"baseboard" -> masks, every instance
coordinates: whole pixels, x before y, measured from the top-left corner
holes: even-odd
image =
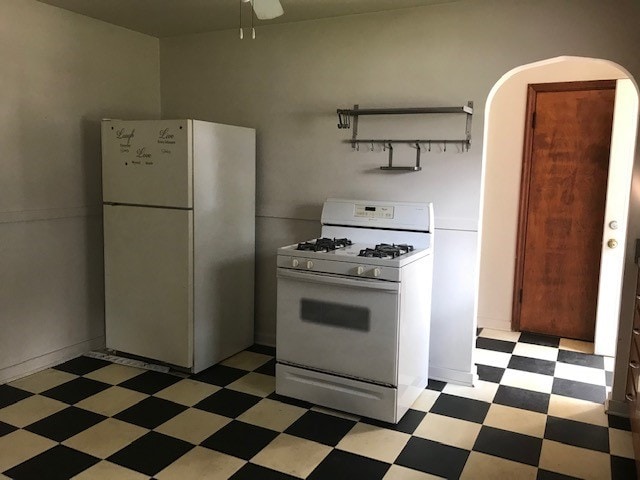
[[[477,328],[486,328],[496,330],[507,331],[511,331],[511,325],[510,321],[503,320],[490,318],[486,317],[482,317],[478,316],[477,319]]]
[[[629,417],[629,405],[624,401],[620,401],[612,399],[609,395],[605,402],[605,412],[610,415],[614,415],[627,418]]]
[[[276,347],[276,335],[272,333],[265,333],[255,332],[254,339],[255,343],[272,347]]]
[[[429,366],[429,379],[466,386],[473,386],[477,379],[476,366],[474,365],[471,371],[459,371],[437,366]]]
[[[50,367],[59,364],[83,354],[91,350],[104,348],[105,342],[104,336],[100,336],[74,345],[69,346],[11,366],[0,369],[0,384],[4,383],[32,374]]]

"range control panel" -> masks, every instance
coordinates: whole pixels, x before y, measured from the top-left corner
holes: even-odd
[[[384,206],[376,205],[378,206],[360,204],[356,204],[354,216],[357,217],[369,218],[394,219],[394,207],[390,206]]]

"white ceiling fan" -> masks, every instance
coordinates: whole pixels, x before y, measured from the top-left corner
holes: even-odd
[[[280,16],[284,14],[284,12],[279,0],[240,0],[240,28],[239,35],[242,40],[244,36],[242,24],[242,3],[250,3],[256,17],[261,20],[269,20]],[[251,35],[252,39],[255,39],[255,29],[253,25],[253,13],[251,16]]]
[[[283,9],[279,0],[241,0],[245,3],[251,3],[256,16],[258,19],[263,20],[272,19],[280,16],[284,14]]]

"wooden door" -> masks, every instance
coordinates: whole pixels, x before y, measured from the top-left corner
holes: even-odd
[[[515,282],[513,326],[517,330],[592,341],[594,337],[605,205],[615,93],[615,81],[600,81],[529,85],[528,106],[522,179]]]

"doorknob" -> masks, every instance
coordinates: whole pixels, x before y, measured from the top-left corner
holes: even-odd
[[[607,246],[612,249],[617,247],[618,243],[617,240],[613,239],[609,239],[607,243]]]

